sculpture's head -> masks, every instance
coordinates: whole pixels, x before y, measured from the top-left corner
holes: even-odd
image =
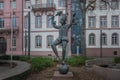
[[[66,23],[67,19],[67,15],[66,14],[62,15],[62,16],[60,20],[61,25],[67,24]]]

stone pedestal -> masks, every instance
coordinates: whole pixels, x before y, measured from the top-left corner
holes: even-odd
[[[73,80],[73,73],[71,72],[66,73],[68,74],[60,74],[59,71],[55,71],[53,77],[53,79],[51,80]]]

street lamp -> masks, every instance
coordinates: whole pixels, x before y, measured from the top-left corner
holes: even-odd
[[[30,59],[30,50],[31,46],[30,42],[31,42],[30,29],[31,31],[30,27],[31,25],[29,24],[31,24],[30,11],[28,13],[28,56]],[[30,5],[28,8],[30,9]]]
[[[65,0],[65,4],[66,10],[65,8],[66,11],[65,11],[67,15],[67,2],[69,0]]]
[[[100,56],[102,59],[102,27],[100,30]]]
[[[10,47],[11,52],[11,56],[10,67],[12,67],[13,57],[13,44],[12,46],[13,42],[13,27],[12,23],[13,13],[12,4],[13,0],[10,0],[10,17],[11,15],[10,20],[11,32],[11,49]]]

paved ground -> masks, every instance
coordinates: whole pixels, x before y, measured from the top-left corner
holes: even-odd
[[[18,75],[30,69],[30,64],[26,63],[27,62],[14,61],[14,63],[17,63],[17,66],[13,68],[8,67],[4,66],[6,67],[1,66],[0,69],[0,80],[2,80],[13,76]],[[9,62],[7,61],[5,61],[5,62]],[[0,61],[1,61],[1,60],[0,59]],[[3,61],[3,62],[4,62],[4,61]]]
[[[4,72],[9,70],[11,68],[7,67],[1,67],[0,65],[0,74]]]

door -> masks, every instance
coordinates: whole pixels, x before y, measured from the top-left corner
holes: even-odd
[[[0,55],[3,54],[7,53],[6,52],[6,39],[4,37],[0,37]]]

